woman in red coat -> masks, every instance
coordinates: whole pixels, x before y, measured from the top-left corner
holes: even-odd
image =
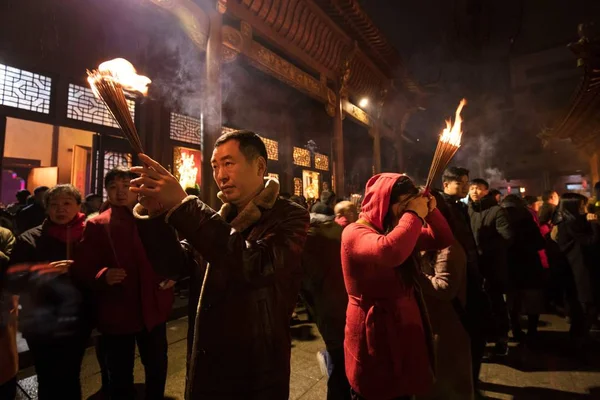
[[[452,244],[453,236],[447,223],[436,207],[435,198],[421,196],[418,189],[408,177],[399,174],[383,173],[372,177],[367,184],[360,219],[346,228],[342,238],[342,263],[346,288],[349,296],[344,343],[347,375],[356,399],[377,400],[397,399],[407,396],[427,393],[433,381],[433,349],[428,319],[415,278],[419,271],[419,250],[442,249]]]

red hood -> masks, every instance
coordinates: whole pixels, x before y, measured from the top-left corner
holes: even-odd
[[[406,175],[391,173],[381,173],[370,178],[366,185],[365,192],[365,196],[361,208],[360,218],[365,220],[381,232],[383,232],[383,223],[384,219],[387,214],[392,190],[393,186],[399,178]]]

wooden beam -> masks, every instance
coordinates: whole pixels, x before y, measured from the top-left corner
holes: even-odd
[[[237,19],[249,22],[255,31],[275,45],[280,51],[291,56],[295,60],[299,62],[313,71],[324,75],[329,79],[333,80],[336,79],[337,71],[331,71],[316,61],[294,43],[284,38],[276,31],[262,22],[259,18],[242,5],[235,1],[231,1],[228,5],[227,12]]]

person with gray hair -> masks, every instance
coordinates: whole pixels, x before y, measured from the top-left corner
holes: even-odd
[[[56,186],[46,191],[43,201],[47,216],[41,224],[21,234],[17,239],[11,255],[7,286],[8,290],[19,295],[22,308],[19,317],[19,327],[27,342],[33,356],[38,382],[38,392],[40,400],[51,399],[79,400],[81,398],[80,369],[86,342],[90,332],[89,322],[85,317],[83,295],[70,273],[73,254],[83,234],[86,216],[80,212],[81,194],[74,186],[66,184]]]

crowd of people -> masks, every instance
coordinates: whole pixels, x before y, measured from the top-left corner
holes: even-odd
[[[540,198],[497,193],[482,178],[471,179],[465,168],[451,167],[443,173],[441,189],[425,193],[406,175],[391,173],[376,174],[366,184],[362,205],[338,200],[328,186],[317,201],[309,205],[303,197],[281,194],[278,181],[267,177],[267,151],[259,136],[247,130],[223,134],[215,143],[211,163],[223,205],[217,212],[188,191],[161,165],[145,155],[139,155],[143,167],[113,169],[104,177],[108,201],[101,206],[102,196],[89,195],[84,204],[80,192],[70,184],[41,189],[17,194],[18,202],[5,210],[13,226],[0,229],[0,399],[15,399],[18,362],[15,339],[18,323],[33,356],[41,399],[81,399],[80,367],[93,328],[100,332],[95,348],[102,375],[102,395],[108,399],[135,399],[133,375],[136,344],[144,367],[147,399],[164,398],[168,367],[166,325],[173,303],[173,287],[178,280],[190,279],[186,399],[288,400],[289,396],[291,344],[289,324],[299,297],[306,306],[326,345],[316,356],[328,378],[327,399],[476,399],[480,370],[488,342],[493,356],[507,356],[510,331],[514,340],[535,350],[540,314],[560,309],[568,316],[574,353],[585,352],[590,344],[590,329],[597,323],[600,300],[600,223],[600,183],[593,201],[580,194],[547,192]]]

